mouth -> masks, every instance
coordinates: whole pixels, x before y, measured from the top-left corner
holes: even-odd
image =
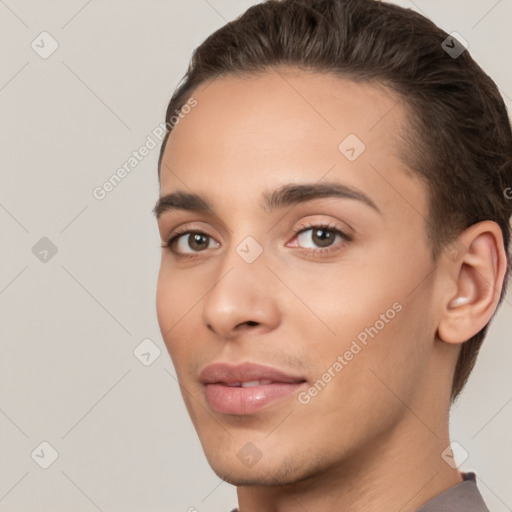
[[[306,384],[306,379],[301,376],[291,375],[274,368],[251,363],[245,363],[237,365],[231,365],[224,363],[215,363],[204,368],[199,378],[205,389],[206,400],[211,408],[218,413],[236,415],[247,415],[256,413],[271,404],[290,396]]]
[[[273,383],[273,381],[266,379],[262,380],[257,380],[241,382],[236,382],[231,384],[227,383],[222,383],[220,384],[225,384],[230,387],[253,387],[263,385],[268,385]]]

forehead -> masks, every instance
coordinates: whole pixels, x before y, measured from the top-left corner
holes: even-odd
[[[253,142],[264,144],[263,148],[273,147],[277,141],[281,144],[303,142],[318,146],[321,141],[327,146],[344,134],[357,133],[369,143],[384,138],[390,140],[393,133],[388,130],[391,124],[397,130],[405,119],[404,106],[398,96],[385,87],[365,82],[357,82],[331,74],[309,72],[285,68],[253,75],[230,75],[212,80],[200,85],[193,95],[198,104],[173,130],[169,139],[169,149],[173,149],[174,142],[185,137],[190,144],[203,142],[206,134],[210,140],[218,135],[224,138],[226,144],[216,150],[230,148],[229,139],[235,135],[238,142],[244,141],[261,157],[260,152]],[[217,129],[212,133],[212,124]]]
[[[407,111],[399,97],[385,87],[365,82],[357,82],[330,74],[307,72],[295,69],[282,68],[256,75],[226,76],[202,84],[192,95],[198,103],[174,128],[168,140],[162,161],[161,180],[162,194],[185,187],[206,191],[210,188],[221,192],[218,186],[224,183],[226,194],[232,194],[235,189],[246,199],[265,184],[276,186],[292,182],[317,181],[327,176],[359,188],[374,189],[379,195],[383,187],[383,176],[392,181],[397,177],[405,188],[418,186],[398,157],[399,134],[406,122]]]

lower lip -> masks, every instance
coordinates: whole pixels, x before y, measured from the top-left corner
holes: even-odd
[[[242,415],[248,415],[259,411],[274,402],[290,395],[300,389],[306,383],[302,382],[300,383],[275,383],[250,387],[231,387],[224,384],[206,384],[206,397],[211,408],[217,412],[225,414]]]

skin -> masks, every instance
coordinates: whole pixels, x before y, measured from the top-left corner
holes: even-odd
[[[442,459],[441,454],[449,444],[448,421],[451,382],[460,344],[485,326],[495,309],[504,273],[505,257],[500,229],[492,222],[479,223],[460,235],[459,257],[433,259],[426,233],[427,187],[398,159],[398,134],[408,115],[402,101],[384,87],[286,68],[244,78],[227,76],[203,85],[193,94],[199,104],[175,127],[164,150],[160,196],[177,191],[201,193],[213,207],[209,213],[171,210],[161,214],[157,224],[163,242],[185,225],[212,237],[206,249],[189,246],[190,237],[184,234],[176,250],[195,255],[181,260],[168,248],[163,248],[157,295],[158,321],[182,389],[183,398],[210,465],[220,477],[237,486],[241,512],[306,510],[313,512],[343,507],[345,511],[399,510],[412,512],[430,499],[461,481],[461,474]],[[300,404],[296,393],[252,415],[223,415],[210,409],[198,374],[208,363],[220,361],[236,364],[247,361],[268,365],[307,379],[306,390],[318,380],[366,327],[372,326],[396,302],[403,308],[308,404]],[[322,198],[270,211],[260,208],[260,195],[287,183],[338,182],[360,190],[374,202],[380,212],[355,199]],[[325,223],[346,233],[351,240],[335,237],[329,253],[312,252],[325,249],[310,230],[299,237],[292,230]],[[356,134],[367,147],[353,163],[337,147],[349,134]],[[247,236],[252,236],[264,252],[250,265],[235,250]],[[249,468],[236,453],[251,442],[262,458]]]

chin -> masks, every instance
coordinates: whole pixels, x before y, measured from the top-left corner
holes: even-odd
[[[250,466],[243,463],[237,455],[228,456],[224,453],[205,453],[209,464],[218,477],[230,484],[237,486],[281,486],[292,485],[307,480],[312,476],[322,472],[327,461],[316,453],[308,454],[300,452],[286,455],[274,452],[271,457],[263,455],[257,462]]]

